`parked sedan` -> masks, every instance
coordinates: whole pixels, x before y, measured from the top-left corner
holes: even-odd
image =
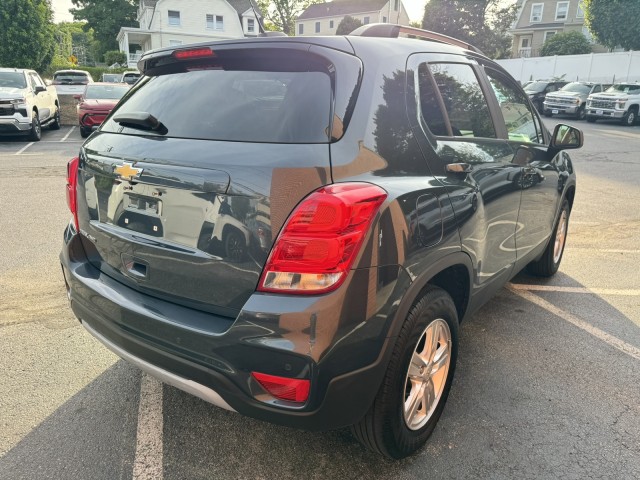
[[[77,105],[81,137],[85,138],[89,136],[93,129],[99,127],[125,93],[129,90],[130,86],[125,84],[101,83],[89,84],[82,95],[76,95],[75,98],[81,102]]]

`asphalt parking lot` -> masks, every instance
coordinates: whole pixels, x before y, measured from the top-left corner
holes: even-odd
[[[407,479],[442,478],[533,479],[640,478],[640,198],[640,126],[628,128],[612,123],[589,124],[555,117],[545,123],[569,122],[585,130],[586,147],[571,153],[578,176],[578,189],[570,223],[568,243],[560,272],[550,281],[520,274],[492,300],[461,326],[460,353],[454,384],[442,418],[426,447],[414,456],[399,462],[386,461],[364,450],[346,430],[310,433],[264,423],[222,410],[150,378],[114,356],[83,330],[68,309],[58,259],[63,230],[69,219],[64,193],[66,161],[77,153],[82,141],[77,128],[65,127],[58,131],[44,130],[42,142],[32,143],[20,138],[0,138],[0,372],[0,479],[361,479]]]

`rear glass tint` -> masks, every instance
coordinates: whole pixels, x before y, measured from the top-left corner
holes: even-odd
[[[84,72],[76,72],[70,71],[68,72],[59,72],[54,74],[54,84],[67,84],[71,85],[78,84],[88,84],[88,74]]]
[[[158,119],[166,128],[166,137],[253,142],[286,143],[323,143],[329,141],[329,131],[332,95],[331,80],[327,73],[319,71],[271,71],[263,66],[235,65],[230,70],[216,64],[213,68],[200,66],[191,70],[142,78],[116,113],[146,112]],[[102,131],[120,132],[137,135],[150,133],[119,126],[112,118],[103,126]]]
[[[115,86],[107,85],[89,85],[86,90],[85,95],[84,94],[85,99],[97,99],[116,100],[121,98],[130,88],[126,86],[113,85]]]

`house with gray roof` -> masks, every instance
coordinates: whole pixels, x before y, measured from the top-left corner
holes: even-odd
[[[573,31],[580,31],[591,42],[594,53],[606,52],[607,48],[594,42],[585,23],[584,15],[583,0],[521,0],[517,19],[510,31],[513,37],[512,48],[512,58],[539,56],[542,47],[545,41],[555,34]]]
[[[260,32],[262,15],[254,0],[190,0],[186,2],[182,0],[140,0],[137,19],[139,28],[122,27],[117,37],[120,51],[127,53],[129,66],[134,68],[143,52],[164,47],[186,45],[199,42],[257,36]]]
[[[330,2],[311,5],[296,19],[295,36],[335,35],[338,26],[344,17],[348,15],[359,20],[364,24],[373,23],[388,23],[404,25],[410,25],[409,16],[401,0],[334,0]]]

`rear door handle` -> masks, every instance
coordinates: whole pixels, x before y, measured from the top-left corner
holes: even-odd
[[[472,172],[473,168],[470,164],[466,163],[450,163],[445,166],[447,172],[452,173],[467,173]]]

